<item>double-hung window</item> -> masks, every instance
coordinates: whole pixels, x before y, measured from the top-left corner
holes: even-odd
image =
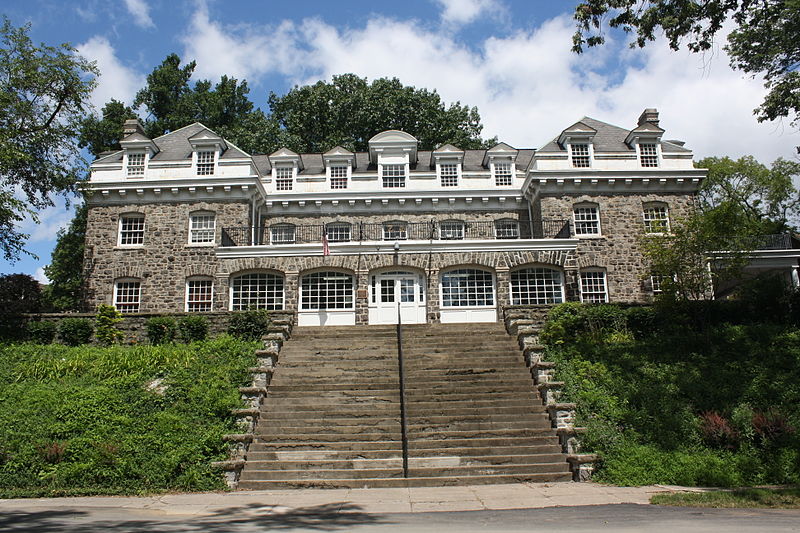
[[[275,224],[270,227],[270,236],[272,244],[291,244],[295,243],[296,237],[296,229],[295,225],[286,223],[288,224]]]
[[[127,177],[132,177],[134,178],[143,177],[145,172],[145,153],[134,152],[134,153],[127,153],[127,168],[126,173]]]
[[[589,146],[588,144],[570,144],[570,155],[572,163],[572,167],[577,168],[588,168],[591,166]]]
[[[578,205],[573,207],[573,214],[575,230],[575,235],[579,237],[582,236],[593,236],[600,235],[600,226],[599,207],[596,205]]]
[[[205,312],[212,311],[213,287],[213,280],[204,278],[187,279],[186,290],[186,312]]]
[[[325,232],[328,242],[349,242],[351,239],[351,225],[347,223],[333,223],[331,224],[327,224],[325,228]]]
[[[330,185],[331,189],[347,189],[348,185],[348,167],[345,165],[332,165],[330,168]]]
[[[387,241],[406,240],[408,239],[408,227],[407,223],[400,221],[396,221],[392,222],[387,222],[383,224],[383,240]]]
[[[213,243],[215,238],[215,215],[212,213],[198,213],[190,216],[189,244],[204,244]]]
[[[141,285],[140,281],[132,279],[125,279],[116,281],[114,288],[114,305],[116,309],[122,313],[136,313],[140,311],[141,295]]]
[[[639,151],[640,163],[642,167],[659,167],[659,161],[657,149],[657,145],[654,143],[638,143]]]
[[[197,174],[201,176],[204,175],[214,175],[215,167],[215,160],[216,152],[211,150],[197,151]]]
[[[594,303],[604,303],[608,301],[608,296],[605,271],[599,270],[585,270],[580,272],[581,298],[581,302]]]
[[[503,219],[495,221],[495,237],[498,239],[518,239],[520,236],[519,222],[512,219]]]
[[[444,163],[439,165],[440,181],[442,187],[454,187],[458,186],[458,164],[454,163]]]
[[[455,220],[445,221],[439,223],[439,236],[441,240],[463,240],[465,237],[465,224],[463,221]]]
[[[140,246],[144,244],[144,239],[145,219],[144,215],[138,214],[133,214],[129,215],[124,215],[120,217],[119,234],[118,244],[121,246]]]
[[[496,186],[510,186],[513,182],[513,174],[512,163],[508,162],[502,162],[498,163],[494,163],[493,165],[495,181]]]
[[[281,191],[289,191],[293,189],[294,167],[276,167],[275,172],[276,186],[276,190]]]
[[[668,207],[664,204],[653,204],[649,205],[645,205],[643,211],[643,217],[645,233],[650,234],[664,234],[669,233],[670,229],[669,214]]]
[[[406,186],[405,164],[382,164],[382,183],[384,188],[401,188]]]

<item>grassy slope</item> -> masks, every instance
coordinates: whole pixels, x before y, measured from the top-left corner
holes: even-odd
[[[188,345],[93,347],[86,346],[74,348],[57,345],[9,345],[0,347],[0,497],[70,494],[118,494],[174,490],[208,490],[225,488],[220,475],[209,467],[209,461],[225,458],[226,448],[220,437],[235,428],[229,410],[241,404],[237,388],[247,380],[247,367],[253,366],[255,344],[223,337]],[[165,388],[162,393],[147,389],[156,380]]]
[[[765,508],[800,509],[800,489],[794,488],[767,489],[762,488],[750,488],[730,491],[720,491],[697,493],[656,494],[651,500],[651,504],[674,506],[716,508]]]

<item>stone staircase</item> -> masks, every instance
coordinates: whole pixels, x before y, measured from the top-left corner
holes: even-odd
[[[403,327],[409,460],[409,479],[403,478],[399,380],[395,326],[295,328],[291,340],[284,344],[267,395],[260,408],[259,419],[239,482],[240,489],[259,489],[301,487],[371,487],[434,486],[532,481],[570,481],[569,467],[516,343],[499,324],[411,325]]]

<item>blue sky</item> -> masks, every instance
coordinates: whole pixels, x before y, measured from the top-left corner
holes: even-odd
[[[701,56],[672,51],[660,40],[643,50],[629,50],[623,36],[611,35],[609,45],[580,56],[570,53],[573,25],[571,13],[577,0],[408,0],[404,2],[328,1],[160,0],[95,0],[64,2],[57,0],[4,0],[1,11],[16,25],[30,23],[32,39],[53,45],[68,41],[86,57],[96,61],[102,74],[92,102],[99,108],[112,97],[130,103],[148,73],[172,51],[187,61],[197,60],[196,77],[217,80],[222,73],[249,81],[252,101],[264,108],[270,90],[281,94],[293,86],[351,71],[365,77],[397,76],[405,84],[437,90],[447,102],[457,101],[479,107],[487,137],[496,136],[515,147],[538,147],[584,115],[631,128],[645,106],[659,108],[666,138],[685,140],[696,156],[753,154],[765,163],[780,157],[794,157],[794,147],[800,144],[800,135],[785,122],[758,124],[751,113],[765,95],[762,83],[731,70],[722,48]],[[15,263],[0,262],[0,273],[19,272],[42,276],[42,267],[49,262],[57,230],[69,223],[72,213],[60,204],[41,213],[39,225],[27,220],[22,229],[32,235],[27,248],[39,258],[24,257]]]

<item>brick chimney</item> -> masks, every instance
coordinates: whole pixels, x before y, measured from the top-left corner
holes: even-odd
[[[648,108],[643,111],[638,120],[638,125],[641,126],[645,123],[650,123],[658,127],[659,125],[659,114],[656,108]]]
[[[139,133],[145,135],[143,126],[138,119],[129,119],[124,122],[123,128],[123,137],[126,137],[130,135],[135,133]]]

